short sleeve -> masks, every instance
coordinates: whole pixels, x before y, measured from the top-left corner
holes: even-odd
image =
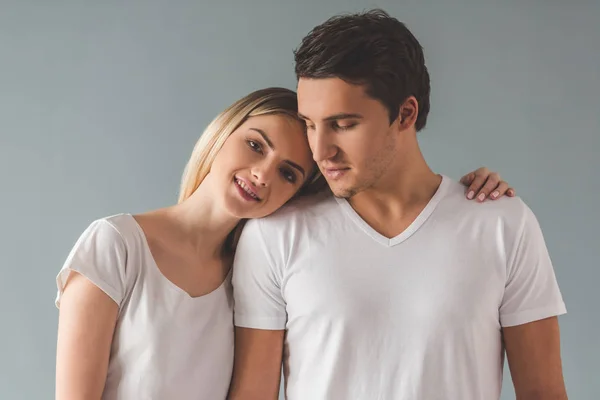
[[[126,251],[125,243],[122,237],[115,227],[106,220],[102,219],[93,222],[81,235],[72,249],[56,279],[58,291],[55,303],[59,308],[62,294],[71,272],[77,272],[85,277],[104,292],[120,306],[126,292],[125,275]]]
[[[261,230],[261,220],[256,219],[248,221],[242,232],[237,247],[234,261],[232,282],[234,295],[234,317],[235,325],[239,327],[270,330],[281,330],[285,329],[287,318],[286,307],[281,288],[283,266],[275,264],[272,255]]]
[[[555,275],[550,257],[538,222],[532,211],[524,204],[524,211],[520,228],[515,236],[514,244],[509,254],[507,277],[504,294],[500,310],[500,322],[503,327],[515,326],[566,313],[566,309]]]

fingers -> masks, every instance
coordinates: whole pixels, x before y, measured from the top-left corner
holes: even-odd
[[[465,175],[460,179],[460,183],[464,185],[465,186],[469,186],[472,182],[475,176],[475,172],[471,172]]]
[[[480,202],[484,201],[487,198],[496,190],[502,181],[498,173],[491,173],[487,178],[487,179],[483,185],[477,193],[477,200]]]
[[[514,188],[510,187],[509,187],[508,183],[504,181],[500,181],[500,182],[497,187],[493,190],[489,196],[490,199],[495,200],[505,195],[509,197],[514,197],[516,196],[516,192]]]
[[[507,194],[508,190],[510,189],[507,182],[503,181],[501,181],[496,188],[494,188],[490,195],[491,200],[495,200],[500,197],[501,197],[506,194]]]
[[[474,198],[476,194],[480,193],[481,190],[490,174],[490,172],[486,167],[482,167],[471,173],[474,176],[471,182],[467,191],[467,198],[470,200]]]
[[[510,187],[507,182],[503,181],[498,173],[492,172],[487,167],[482,167],[463,176],[460,180],[461,184],[468,187],[466,196],[469,200],[473,199],[477,199],[477,201],[482,202],[489,198],[490,199],[495,200],[503,196],[514,197],[516,196],[516,192],[514,188]]]

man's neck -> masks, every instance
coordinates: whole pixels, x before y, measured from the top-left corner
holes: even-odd
[[[407,156],[397,158],[403,162],[391,166],[381,178],[376,185],[361,192],[349,199],[349,203],[360,216],[374,229],[388,238],[395,237],[407,228],[427,205],[436,192],[443,178],[431,170],[425,161],[420,151]]]

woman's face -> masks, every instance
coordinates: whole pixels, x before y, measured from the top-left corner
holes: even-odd
[[[301,187],[313,172],[314,164],[302,123],[288,116],[279,114],[251,117],[231,134],[217,155],[212,165],[210,175],[216,187],[214,188],[223,199],[224,206],[233,215],[239,218],[261,218],[274,212],[287,202]]]

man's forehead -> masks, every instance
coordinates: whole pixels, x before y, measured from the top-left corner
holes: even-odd
[[[358,96],[360,97],[365,95],[365,91],[363,85],[352,84],[336,77],[332,77],[330,78],[300,78],[298,82],[298,93],[309,95],[324,94],[332,95],[339,94]]]
[[[329,115],[333,113],[346,113],[357,112],[368,98],[364,90],[361,86],[349,84],[338,78],[314,79],[307,79],[301,78],[298,83],[298,99],[299,113],[303,116],[310,118],[318,118],[324,115]]]

